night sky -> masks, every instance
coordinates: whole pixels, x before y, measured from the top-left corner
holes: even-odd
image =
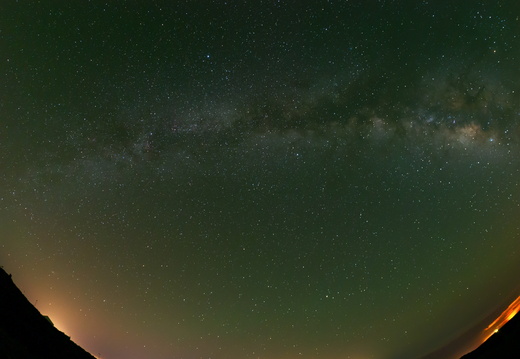
[[[395,359],[417,358],[443,346],[479,322],[518,291],[520,267],[520,11],[519,1],[221,1],[5,1],[0,6],[0,263],[33,304],[86,350],[104,359],[297,359]]]

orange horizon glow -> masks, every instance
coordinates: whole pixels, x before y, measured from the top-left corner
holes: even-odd
[[[483,338],[480,342],[479,346],[486,341],[494,334],[497,332],[520,311],[520,295],[489,325],[483,330]]]
[[[68,333],[69,329],[67,325],[66,326],[66,321],[61,320],[61,318],[57,315],[53,313],[54,314],[41,314],[47,317],[51,320],[53,326],[60,331],[69,336],[71,335],[69,334]]]

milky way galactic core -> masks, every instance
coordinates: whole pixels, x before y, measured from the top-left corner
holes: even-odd
[[[407,5],[393,1],[311,1],[31,2],[0,4],[0,262],[34,305],[86,350],[103,359],[131,358],[269,358],[418,358],[446,345],[518,297],[520,235],[519,220],[520,116],[519,5],[514,2],[412,2]]]

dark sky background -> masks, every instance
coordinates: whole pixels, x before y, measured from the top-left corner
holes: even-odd
[[[27,1],[3,1],[0,7],[0,262],[32,302],[74,340],[101,359],[177,359],[416,358],[443,346],[476,324],[517,292],[520,267],[520,5],[515,1]]]

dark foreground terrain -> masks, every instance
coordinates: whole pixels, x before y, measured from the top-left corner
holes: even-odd
[[[63,358],[86,359],[94,359],[96,358],[77,345],[66,335],[54,327],[25,297],[12,280],[10,275],[0,268],[0,358],[5,359],[59,359]],[[465,355],[460,359],[486,359],[490,358],[513,359],[520,358],[520,315],[516,315],[477,349]]]
[[[0,268],[0,358],[5,359],[48,359],[74,358],[79,359],[95,359],[92,355],[71,341],[69,337],[54,327],[25,297],[12,281],[11,276]]]
[[[520,314],[518,314],[509,321],[496,333],[491,336],[491,337],[475,350],[463,356],[461,359],[486,359],[490,358],[511,359],[515,359],[520,358]]]

